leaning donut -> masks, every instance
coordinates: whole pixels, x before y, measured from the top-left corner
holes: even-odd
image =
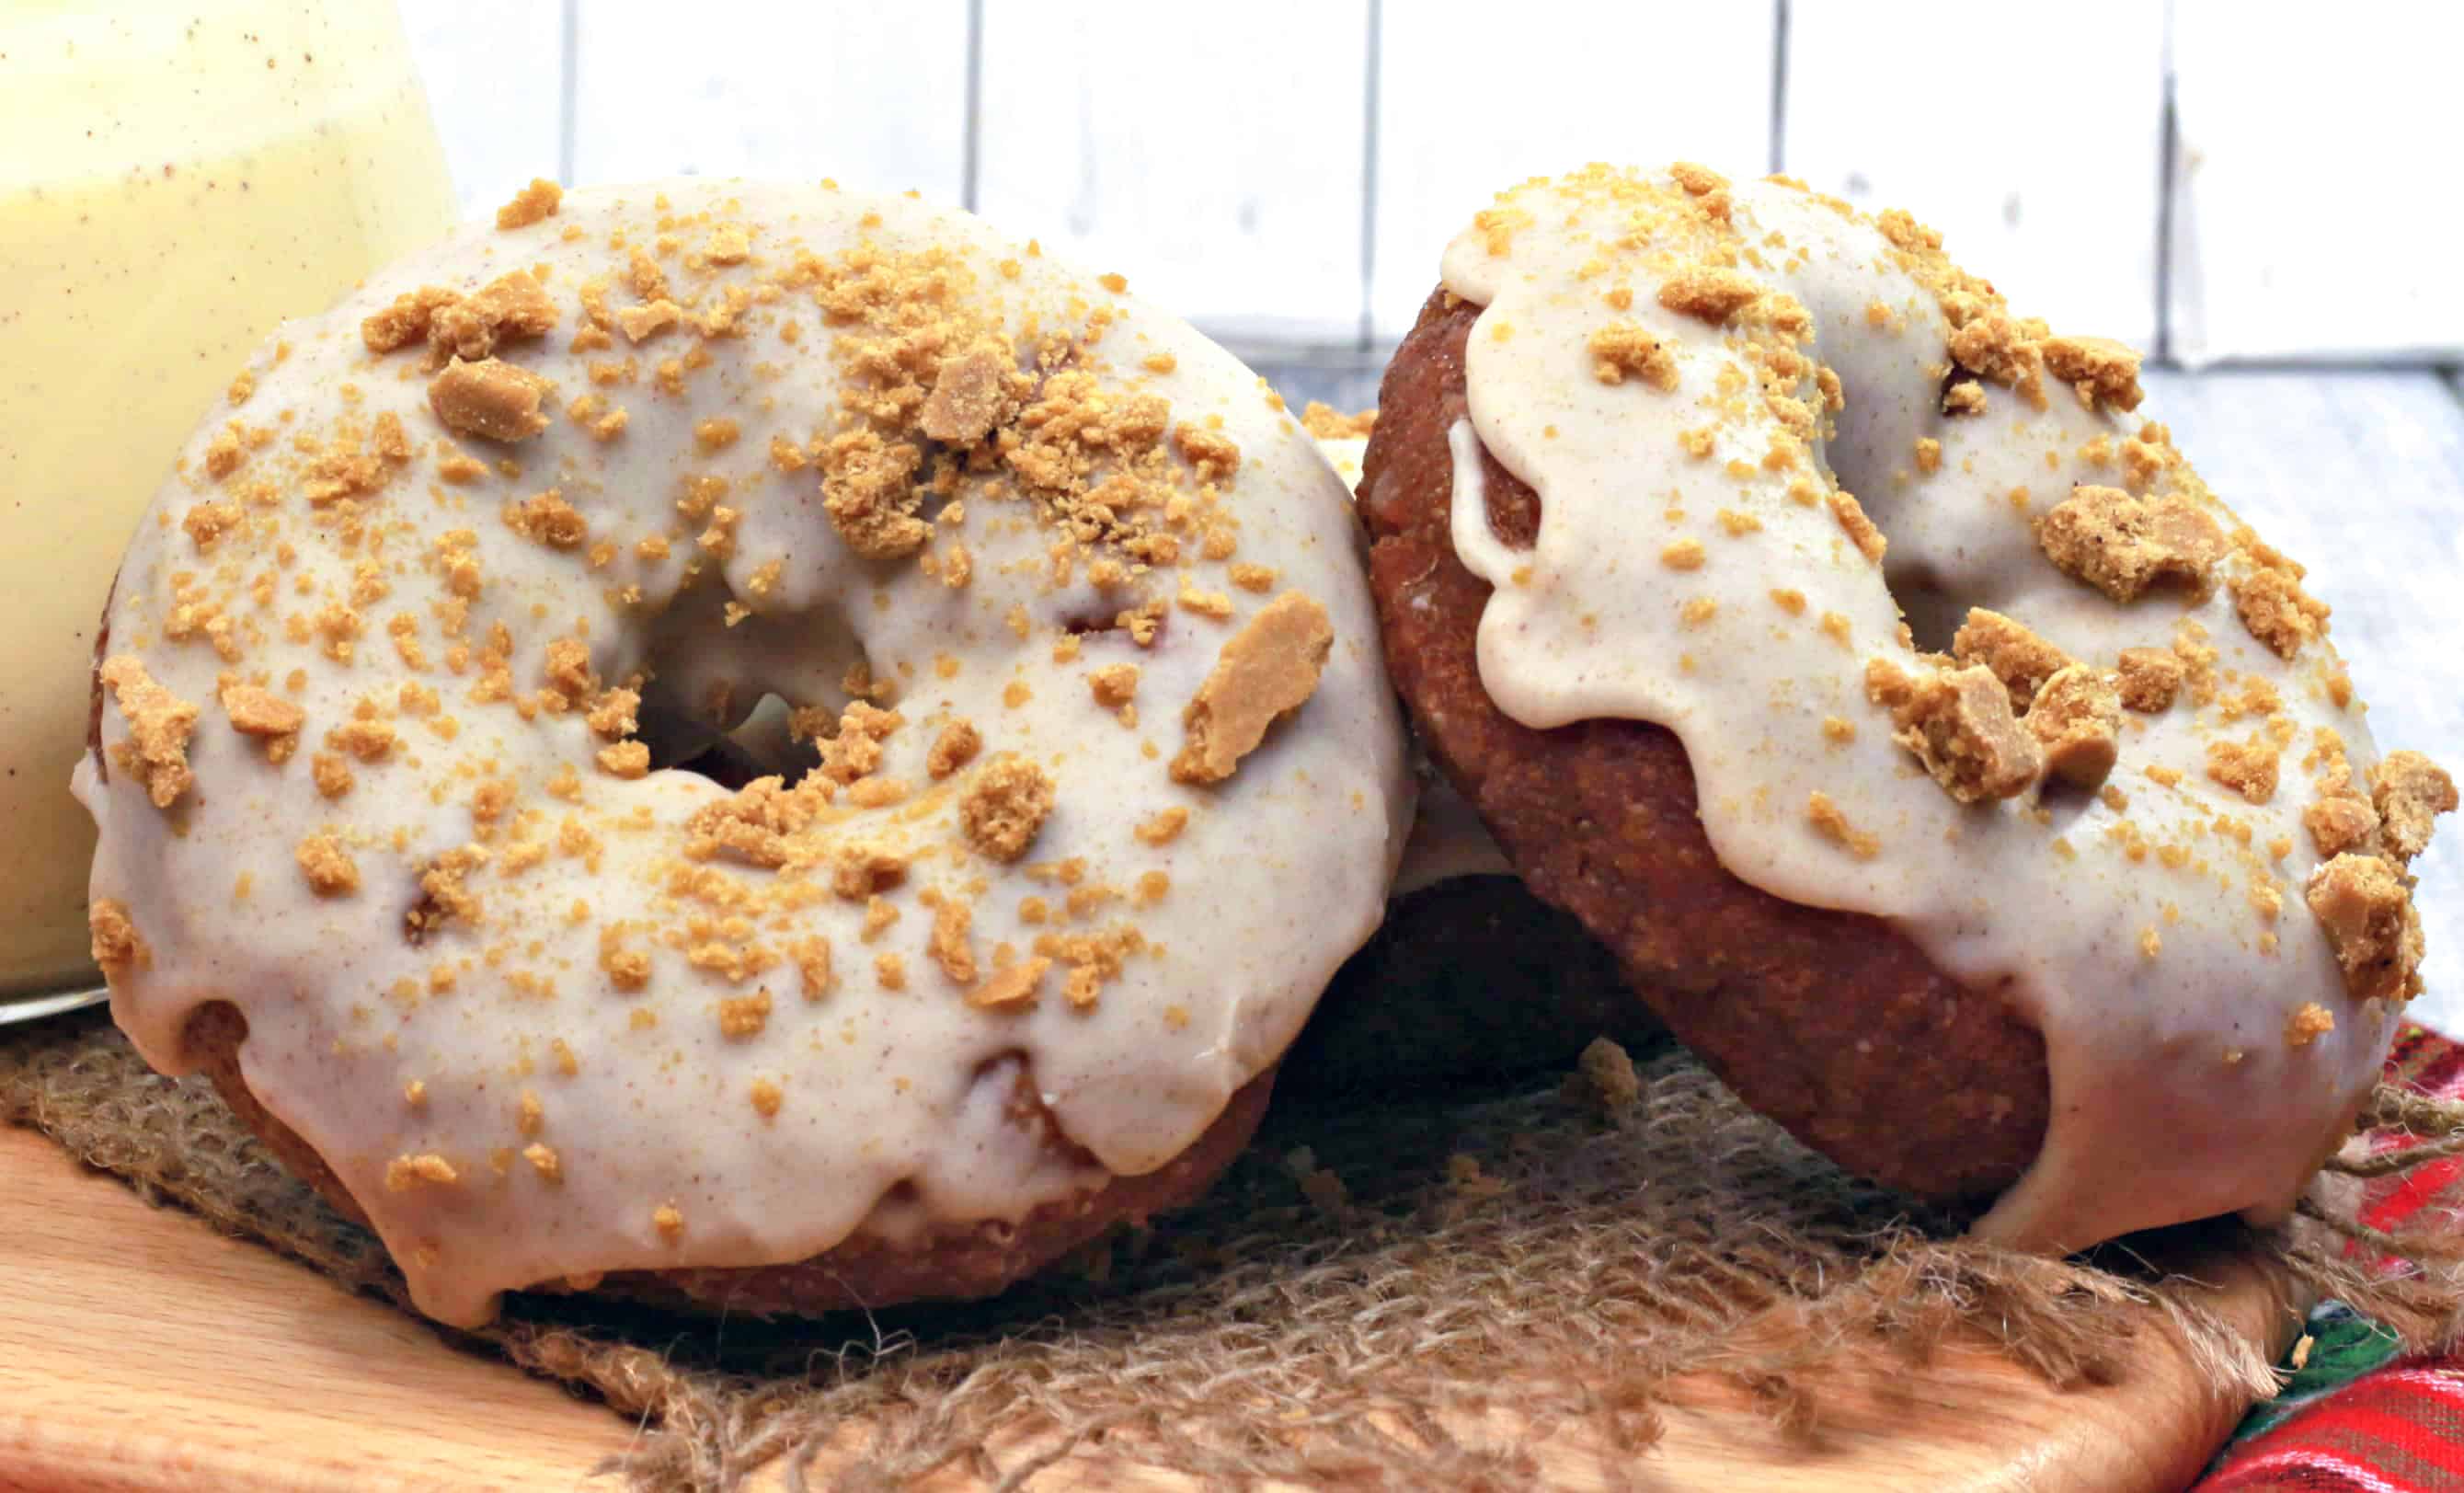
[[[106,621],[97,741],[77,784],[100,829],[91,913],[119,1023],[159,1068],[208,1071],[293,1163],[382,1235],[424,1310],[456,1324],[485,1319],[502,1290],[601,1281],[766,1310],[987,1293],[1111,1224],[1187,1198],[1255,1125],[1277,1059],[1335,967],[1376,925],[1410,809],[1400,736],[1343,487],[1257,378],[1185,325],[949,209],[830,188],[679,183],[523,198],[497,218],[386,270],[328,315],[282,328],[197,432],[129,548]],[[792,781],[710,749],[771,696],[819,765]]]
[[[1423,738],[1537,893],[1573,912],[1619,955],[1639,993],[1748,1099],[1852,1169],[1926,1195],[2001,1195],[1983,1232],[2041,1250],[2224,1211],[2278,1214],[2342,1133],[2377,1073],[2422,952],[2406,868],[2455,790],[2417,753],[2379,757],[2299,567],[2237,522],[2144,411],[2131,352],[2017,318],[1905,213],[1867,216],[1785,179],[1739,185],[1684,164],[1660,174],[1595,168],[1505,192],[1445,252],[1441,284],[1388,370],[1361,488],[1389,664]]]

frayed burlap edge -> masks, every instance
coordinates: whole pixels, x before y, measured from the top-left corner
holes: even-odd
[[[2057,1386],[2124,1380],[2143,1333],[2168,1334],[2220,1390],[2265,1394],[2276,1382],[2258,1349],[2202,1304],[2203,1286],[2155,1270],[2127,1249],[2065,1262],[2014,1255],[1958,1240],[1961,1216],[1925,1210],[1847,1177],[1743,1108],[1682,1051],[1650,1056],[1631,1103],[1611,1107],[1550,1091],[1332,1114],[1288,1105],[1200,1206],[1088,1253],[1074,1270],[991,1303],[811,1322],[710,1324],[583,1298],[515,1296],[495,1326],[447,1335],[597,1397],[650,1429],[618,1470],[641,1489],[716,1488],[777,1458],[799,1487],[824,1464],[832,1486],[890,1489],[953,1467],[1016,1488],[1059,1460],[1173,1471],[1233,1486],[1271,1479],[1383,1486],[1517,1485],[1533,1480],[1543,1440],[1597,1448],[1604,1483],[1658,1434],[1661,1389],[1677,1376],[1725,1375],[1797,1431],[1821,1425],[1815,1371],[1844,1353],[1881,1350],[1916,1363],[1951,1339],[1984,1344]],[[407,1295],[381,1247],[283,1172],[204,1085],[154,1076],[106,1022],[87,1020],[0,1038],[0,1121],[35,1126],[86,1163],[407,1310]],[[2390,1166],[2358,1142],[2289,1227],[2258,1236],[2215,1224],[2221,1245],[2258,1249],[2316,1292],[2349,1300],[2420,1348],[2445,1343],[2464,1296],[2454,1241],[2375,1237],[2348,1220],[2361,1183]],[[2451,1109],[2387,1089],[2368,1117],[2441,1138],[2464,1132]],[[2402,1274],[2372,1265],[2391,1251],[2420,1262]]]

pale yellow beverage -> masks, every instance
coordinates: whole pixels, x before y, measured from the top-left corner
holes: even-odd
[[[285,318],[321,309],[375,266],[444,232],[454,217],[447,170],[392,1],[48,4],[14,0],[0,13],[0,994],[63,987],[88,977],[84,898],[93,830],[67,787],[86,733],[94,631],[129,529],[191,428],[224,403],[246,352]]]

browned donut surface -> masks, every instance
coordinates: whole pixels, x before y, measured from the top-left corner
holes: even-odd
[[[1989,1194],[2013,1182],[2040,1148],[2050,1095],[2041,1037],[1991,993],[1967,991],[1880,919],[1795,906],[1749,886],[1722,867],[1697,817],[1694,784],[1683,746],[1671,733],[1646,722],[1603,719],[1535,732],[1498,711],[1480,682],[1475,634],[1490,587],[1462,566],[1449,538],[1452,465],[1447,430],[1466,410],[1463,345],[1480,308],[1437,292],[1388,368],[1358,494],[1374,541],[1371,571],[1390,670],[1429,752],[1476,809],[1534,893],[1573,915],[1617,955],[1637,992],[1747,1101],[1848,1169],[1928,1197]],[[1484,452],[1487,520],[1506,544],[1529,549],[1538,527],[1538,495]]]
[[[1102,1188],[1037,1210],[1016,1224],[995,1219],[964,1228],[937,1227],[912,1247],[865,1233],[805,1261],[777,1265],[612,1273],[592,1287],[603,1293],[693,1310],[806,1314],[919,1301],[961,1301],[992,1296],[1120,1224],[1138,1222],[1196,1200],[1241,1151],[1262,1120],[1276,1074],[1271,1068],[1235,1092],[1222,1113],[1194,1143],[1162,1168],[1139,1176],[1115,1176]],[[259,1102],[242,1078],[239,1052],[249,1029],[234,1006],[216,1001],[200,1007],[186,1031],[189,1053],[237,1116],[267,1144],[280,1161],[346,1217],[363,1223],[366,1218],[319,1154]],[[1022,1124],[1043,1131],[1048,1145],[1070,1150],[1023,1076],[1012,1103]]]

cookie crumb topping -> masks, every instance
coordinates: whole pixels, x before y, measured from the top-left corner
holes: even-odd
[[[1213,670],[1184,712],[1185,743],[1169,769],[1175,781],[1213,784],[1231,777],[1243,757],[1257,749],[1275,721],[1299,709],[1313,692],[1333,643],[1331,623],[1323,605],[1304,593],[1287,591],[1260,608],[1220,652]]]

